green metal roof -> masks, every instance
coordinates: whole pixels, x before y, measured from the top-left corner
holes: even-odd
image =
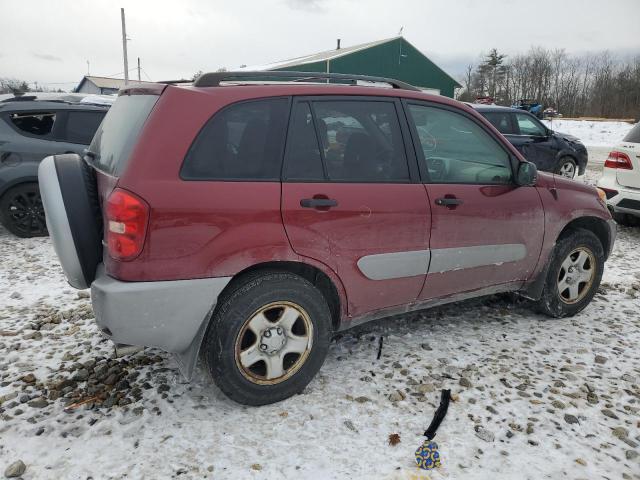
[[[245,67],[246,70],[260,70],[258,71],[270,70],[325,71],[325,66],[328,61],[330,65],[337,60],[361,52],[393,42],[402,42],[412,49],[412,53],[416,52],[425,60],[429,67],[437,72],[439,77],[446,77],[453,88],[462,86],[456,80],[438,66],[419,50],[409,42],[401,36],[396,36],[389,38],[365,43],[349,47],[334,49],[303,56],[271,63],[262,65]],[[380,74],[379,72],[357,71],[343,73]],[[422,85],[416,84],[425,87],[438,87],[438,85]],[[383,74],[393,76],[393,73],[386,71]],[[398,79],[408,81],[407,79],[398,76]],[[338,65],[337,62],[332,65]]]

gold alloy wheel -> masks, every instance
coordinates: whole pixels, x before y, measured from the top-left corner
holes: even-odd
[[[561,301],[567,304],[574,304],[582,300],[589,291],[593,283],[596,272],[596,263],[594,254],[585,247],[579,247],[570,252],[561,265],[557,281],[558,293]]]
[[[273,385],[278,384],[288,379],[300,369],[307,359],[312,348],[313,330],[313,325],[306,311],[300,306],[294,303],[285,301],[279,301],[265,305],[252,314],[244,323],[235,342],[235,358],[236,364],[242,374],[247,380],[260,385]]]

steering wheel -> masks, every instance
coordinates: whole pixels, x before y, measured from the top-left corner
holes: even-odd
[[[437,157],[427,157],[428,173],[431,180],[443,180],[447,175],[449,171],[449,165],[447,159],[441,157]]]

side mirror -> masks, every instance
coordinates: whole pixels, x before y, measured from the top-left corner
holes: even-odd
[[[516,181],[517,185],[522,186],[531,186],[535,185],[537,178],[537,167],[533,163],[524,161],[520,163],[518,167]]]

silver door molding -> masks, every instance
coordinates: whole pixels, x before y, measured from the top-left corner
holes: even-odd
[[[360,258],[357,263],[360,270],[366,277],[372,280],[383,280],[408,277],[433,273],[442,273],[452,271],[500,264],[523,260],[526,256],[527,252],[525,244],[503,244],[499,245],[481,245],[477,246],[398,252],[369,255]]]
[[[431,263],[429,267],[428,273],[440,273],[483,266],[498,265],[504,263],[522,260],[526,257],[526,246],[523,244],[504,244],[500,245],[483,245],[479,246],[438,249],[431,250]]]
[[[369,255],[360,258],[357,263],[359,269],[366,277],[372,280],[383,280],[416,276],[426,274],[428,270],[430,255],[430,250],[397,252]]]

